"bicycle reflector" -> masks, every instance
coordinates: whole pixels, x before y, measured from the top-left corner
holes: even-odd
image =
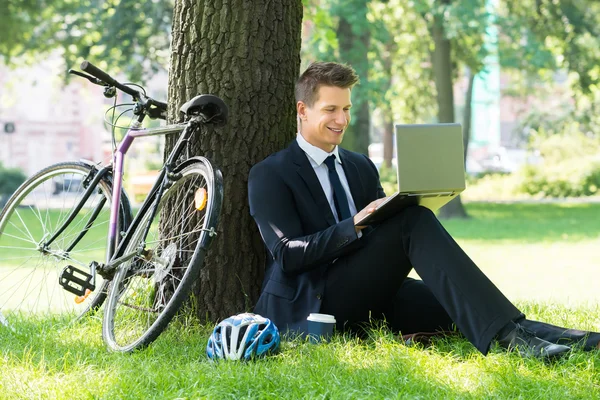
[[[82,296],[76,296],[75,301],[76,304],[80,304],[87,299],[87,297],[93,292],[89,289],[85,289],[85,294]]]
[[[203,210],[206,207],[207,201],[208,196],[207,191],[205,188],[198,188],[195,193],[194,200],[196,209],[199,211]]]

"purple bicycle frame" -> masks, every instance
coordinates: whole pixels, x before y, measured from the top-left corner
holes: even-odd
[[[107,263],[112,257],[117,246],[118,224],[118,219],[123,179],[124,162],[124,158],[135,138],[149,136],[163,135],[171,133],[181,132],[189,124],[178,124],[155,128],[145,129],[140,129],[141,123],[137,120],[132,122],[127,133],[123,139],[119,144],[113,156],[113,178],[112,199],[109,224],[109,250],[107,253]]]

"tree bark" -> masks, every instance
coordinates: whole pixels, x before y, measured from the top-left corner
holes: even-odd
[[[369,23],[367,19],[367,0],[346,0],[340,10],[338,27],[336,32],[339,44],[340,61],[351,65],[356,71],[360,79],[360,84],[353,89],[353,105],[351,126],[347,129],[342,146],[347,149],[368,155],[369,136],[370,124],[369,97],[368,88],[369,84],[368,75],[369,69],[368,52],[370,44],[370,38]]]
[[[432,54],[432,61],[436,88],[437,92],[438,114],[438,119],[440,123],[449,123],[455,121],[454,112],[453,81],[452,76],[453,72],[450,40],[445,37],[443,22],[441,15],[436,15],[431,29],[434,42],[434,50]],[[469,218],[461,202],[460,196],[458,196],[440,209],[439,218],[443,219],[448,218]]]
[[[463,119],[463,137],[464,153],[464,157],[465,165],[467,159],[468,149],[471,133],[472,109],[472,102],[474,83],[475,78],[476,74],[469,69],[467,72],[468,85],[466,94],[465,99],[465,109]]]
[[[475,75],[469,69],[468,74],[468,78],[469,82],[465,98],[465,109],[463,119],[463,142],[464,154],[463,154],[465,165],[467,160],[468,147],[470,140],[472,112],[472,98],[474,81]],[[442,219],[453,218],[470,218],[466,212],[459,196],[457,196],[441,209],[439,217]]]
[[[394,125],[393,110],[391,104],[385,100],[379,106],[383,112],[383,136],[382,140],[383,148],[383,165],[387,168],[391,168],[392,164],[394,149]],[[380,54],[382,64],[385,72],[384,85],[386,91],[392,90],[393,80],[393,58],[396,53],[397,55],[397,45],[394,41],[390,41],[384,44],[386,50],[383,55]]]
[[[393,142],[394,134],[394,126],[393,119],[391,113],[386,113],[384,116],[383,146],[383,164],[387,169],[392,167],[393,154],[394,140]]]
[[[265,249],[255,224],[249,213],[247,194],[247,176],[252,165],[287,145],[296,134],[296,114],[294,102],[294,85],[299,74],[302,12],[302,1],[270,0],[206,0],[201,2],[190,0],[176,0],[174,9],[168,98],[170,123],[180,119],[179,108],[183,103],[199,94],[213,94],[222,98],[229,107],[229,123],[223,128],[206,128],[197,134],[195,140],[191,143],[192,155],[204,155],[221,169],[224,179],[224,201],[216,236],[207,255],[205,264],[195,291],[196,310],[201,317],[216,320],[251,309],[259,294],[263,276]],[[167,137],[165,153],[170,151],[177,138]]]
[[[440,123],[449,123],[454,122],[455,118],[454,111],[453,82],[452,75],[453,71],[451,53],[451,43],[445,36],[443,22],[440,16],[435,16],[432,28],[432,34],[434,41],[434,49],[432,55],[432,60],[435,84],[437,93],[438,113],[438,119]]]

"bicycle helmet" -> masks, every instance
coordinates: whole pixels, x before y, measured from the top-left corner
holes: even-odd
[[[234,360],[249,360],[256,357],[261,357],[274,353],[278,350],[280,342],[280,335],[278,329],[272,321],[259,315],[248,313],[243,313],[228,318],[219,323],[215,328],[208,341],[206,353],[209,358],[215,360],[221,359]]]

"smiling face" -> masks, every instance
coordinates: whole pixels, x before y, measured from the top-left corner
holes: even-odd
[[[335,86],[320,86],[316,100],[312,106],[309,106],[302,101],[297,101],[297,111],[301,121],[301,133],[305,140],[311,144],[329,153],[338,145],[342,142],[344,133],[350,122],[351,94],[351,88],[342,88]]]

